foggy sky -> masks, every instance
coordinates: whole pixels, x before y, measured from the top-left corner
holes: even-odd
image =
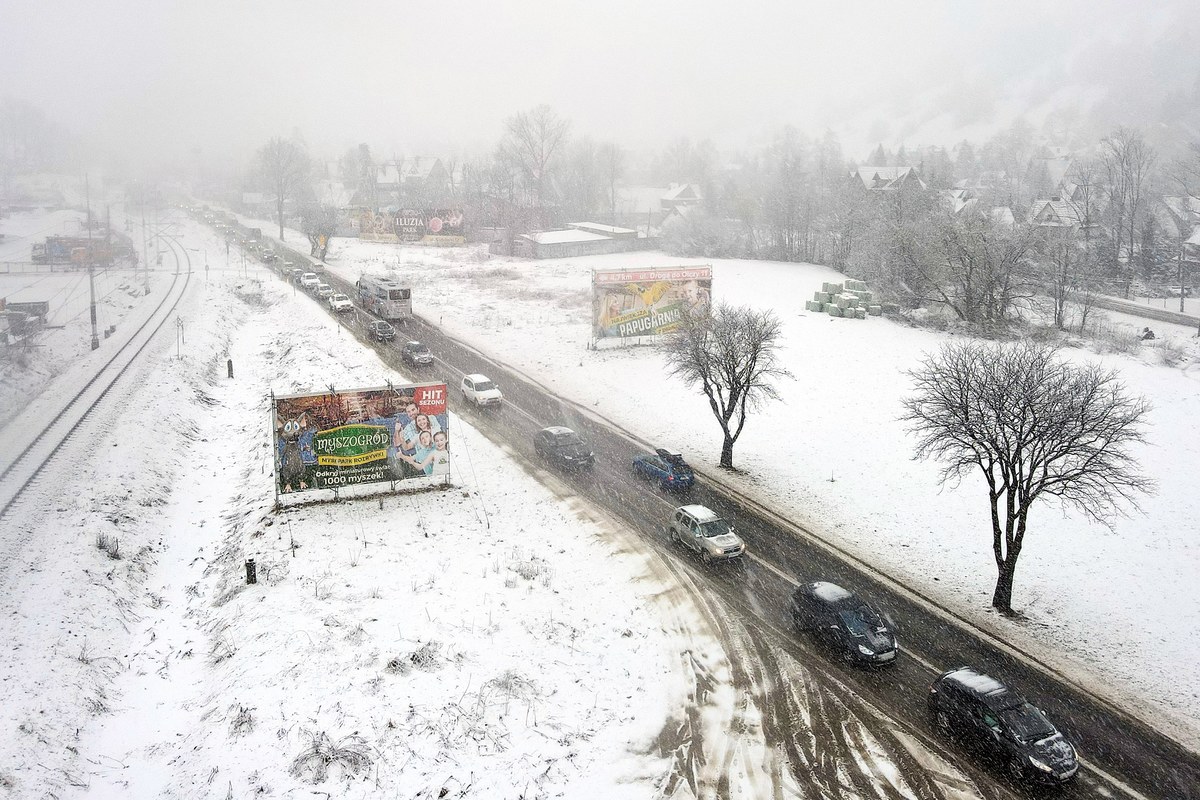
[[[794,0],[634,0],[515,2],[476,0],[436,3],[371,0],[95,0],[0,1],[4,34],[0,55],[0,96],[26,99],[79,136],[125,152],[130,159],[246,155],[270,137],[299,131],[314,152],[334,158],[361,140],[381,155],[465,155],[490,151],[509,115],[545,102],[572,122],[574,133],[633,147],[658,147],[681,136],[737,148],[789,123],[814,136],[833,130],[848,154],[864,155],[873,144],[946,144],[985,137],[1022,114],[1036,123],[1052,108],[1108,106],[1109,116],[1138,113],[1127,101],[1149,83],[1193,88],[1200,73],[1200,1],[1057,0],[857,2]]]

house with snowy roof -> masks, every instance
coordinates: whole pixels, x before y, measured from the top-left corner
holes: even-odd
[[[703,202],[703,197],[699,187],[694,184],[674,184],[660,197],[660,207],[662,211],[667,212],[680,207],[697,205]]]
[[[421,206],[446,200],[449,194],[450,176],[441,159],[427,156],[414,156],[382,162],[377,166],[376,179],[376,189],[380,204],[386,206],[391,205],[396,207],[412,205]]]
[[[566,229],[536,231],[516,236],[513,241],[512,255],[537,259],[560,258],[613,253],[644,249],[656,240],[639,237],[637,231],[597,223],[582,222],[570,224]]]
[[[908,188],[927,189],[926,185],[921,179],[916,168],[911,166],[898,166],[894,167],[863,165],[854,168],[850,173],[850,177],[865,190],[873,192],[893,192]]]

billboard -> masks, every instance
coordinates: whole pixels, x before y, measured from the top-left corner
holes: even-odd
[[[292,493],[320,489],[338,489],[361,484],[405,481],[450,473],[449,442],[446,383],[426,383],[420,384],[272,397],[272,428],[277,493]]]
[[[593,325],[594,339],[618,339],[665,334],[677,327],[688,309],[707,309],[711,303],[712,271],[710,266],[635,270],[594,270],[592,275]]]
[[[465,243],[464,219],[463,212],[457,209],[407,209],[396,212],[381,212],[363,211],[359,220],[359,236],[363,239],[375,241],[399,242],[428,245],[456,245]]]

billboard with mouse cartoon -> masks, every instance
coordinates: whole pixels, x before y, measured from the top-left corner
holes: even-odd
[[[447,385],[439,382],[376,388],[344,390],[273,397],[272,416],[276,493],[287,494],[319,489],[337,489],[360,484],[407,481],[450,474]]]

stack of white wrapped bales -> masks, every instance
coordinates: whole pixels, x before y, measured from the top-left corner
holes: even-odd
[[[865,319],[867,315],[879,316],[882,312],[881,306],[872,302],[872,295],[864,281],[849,279],[842,283],[822,283],[822,289],[814,294],[814,299],[806,302],[806,310],[827,313],[831,316],[859,319]]]

